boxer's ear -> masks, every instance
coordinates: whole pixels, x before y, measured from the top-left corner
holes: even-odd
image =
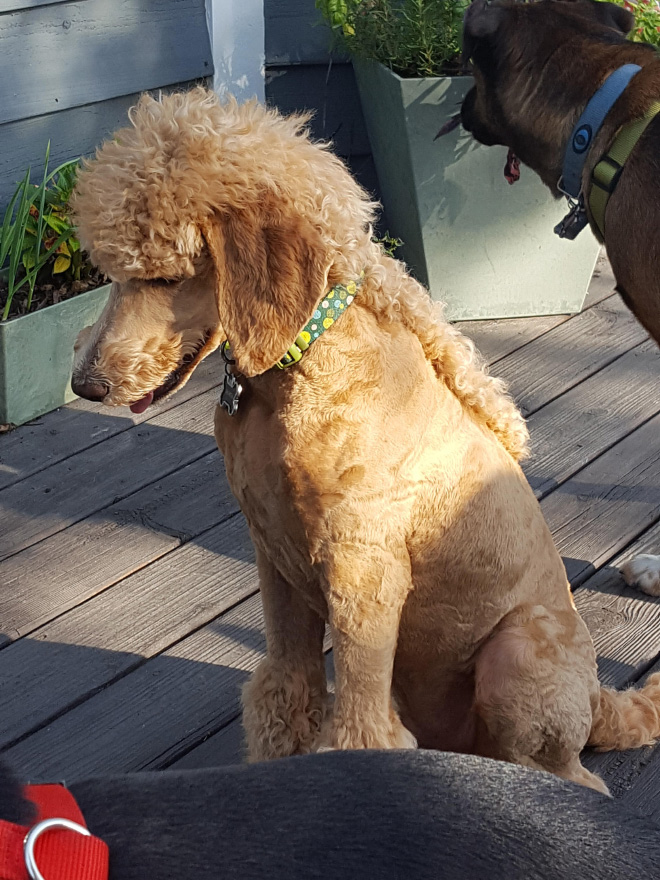
[[[465,65],[473,57],[479,45],[494,38],[502,20],[505,10],[500,6],[487,0],[473,0],[467,9],[464,18],[463,41],[463,61]]]
[[[601,2],[601,0],[590,0],[590,5],[596,18],[604,25],[619,30],[623,35],[628,35],[632,30],[635,25],[635,19],[633,14],[628,10],[613,3],[607,2]]]

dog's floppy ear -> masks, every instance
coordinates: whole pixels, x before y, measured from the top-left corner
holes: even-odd
[[[601,2],[601,0],[589,0],[594,14],[602,24],[620,31],[625,35],[629,34],[635,25],[635,17],[630,11],[613,3],[607,2]]]
[[[600,24],[619,31],[624,35],[630,34],[635,24],[634,15],[626,9],[613,3],[596,0],[555,0],[570,6],[573,10],[585,15],[592,21],[596,19]]]
[[[500,25],[504,12],[502,8],[488,0],[473,0],[465,13],[463,35],[463,63],[466,64],[473,56],[479,41],[488,40],[494,37]]]
[[[320,232],[301,216],[279,218],[259,223],[260,212],[247,208],[217,215],[202,225],[202,231],[215,264],[217,276],[217,296],[219,317],[239,370],[248,377],[262,373],[274,365],[285,353],[309,319],[325,292],[331,260],[330,251],[324,243]]]

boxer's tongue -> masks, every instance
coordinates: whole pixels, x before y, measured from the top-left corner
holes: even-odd
[[[138,414],[144,412],[153,401],[154,394],[153,390],[146,395],[142,398],[136,402],[130,405],[130,409],[133,413]]]
[[[519,180],[520,176],[520,161],[513,151],[509,149],[504,170],[504,175],[509,184],[513,184]]]

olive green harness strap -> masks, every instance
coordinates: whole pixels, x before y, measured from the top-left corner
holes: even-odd
[[[660,101],[653,103],[643,117],[622,127],[613,142],[608,151],[595,167],[592,174],[592,182],[589,195],[589,204],[592,216],[603,238],[605,237],[605,213],[609,198],[616,188],[625,163],[646,128],[660,111]]]

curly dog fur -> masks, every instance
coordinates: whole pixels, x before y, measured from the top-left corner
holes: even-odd
[[[645,690],[621,695],[599,688],[592,640],[574,607],[561,559],[519,464],[528,442],[525,423],[500,381],[488,376],[470,341],[447,323],[422,287],[372,240],[374,205],[327,146],[311,142],[302,117],[286,118],[253,102],[241,106],[200,89],[155,100],[144,96],[130,116],[131,125],[102,146],[80,175],[74,203],[83,245],[115,283],[104,315],[77,342],[73,389],[111,404],[143,407],[181,387],[201,360],[228,338],[244,390],[236,417],[216,407],[215,430],[231,486],[248,521],[256,551],[267,630],[267,656],[244,691],[244,722],[252,760],[309,752],[318,748],[427,747],[473,752],[538,767],[604,791],[604,784],[580,765],[579,752],[588,740],[602,748],[638,745],[660,735],[660,697],[655,680]],[[330,288],[363,277],[356,300],[291,370],[272,370]],[[322,650],[326,620],[333,637],[336,683],[334,706],[329,710]]]

